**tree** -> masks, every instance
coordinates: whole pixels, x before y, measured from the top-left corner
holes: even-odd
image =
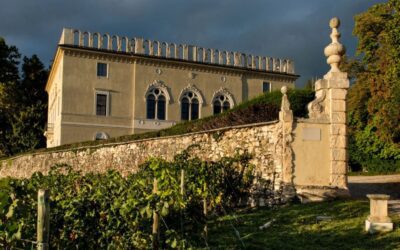
[[[371,95],[368,101],[368,112],[371,116],[370,123],[375,123],[377,130],[378,137],[382,140],[388,143],[400,143],[400,50],[400,2],[395,0],[390,0],[388,3],[380,4],[374,6],[365,13],[356,16],[356,21],[354,33],[359,39],[357,53],[362,55],[362,63],[366,69],[359,74],[359,81],[364,81],[364,84],[368,84]]]
[[[370,165],[375,162],[390,161],[394,163],[392,170],[400,170],[400,49],[400,2],[396,0],[390,0],[386,3],[378,4],[355,17],[355,27],[353,33],[358,37],[357,58],[345,60],[343,69],[348,72],[353,84],[349,91],[348,102],[349,117],[350,157],[351,162],[356,162],[361,165]]]
[[[5,41],[1,36],[0,39],[0,156],[5,155],[8,151],[6,143],[7,139],[6,139],[8,132],[11,128],[9,121],[10,110],[9,109],[9,103],[7,102],[10,85],[15,84],[19,79],[18,71],[18,67],[20,56],[18,49],[14,46],[8,46]]]
[[[0,84],[4,84],[10,82],[14,82],[18,80],[19,79],[18,72],[18,67],[19,63],[20,55],[17,48],[14,46],[8,46],[5,42],[5,41],[1,36],[0,39]]]
[[[47,116],[47,96],[44,89],[48,74],[38,57],[34,55],[30,58],[24,56],[22,67],[22,77],[20,78],[18,74],[19,54],[17,48],[13,46],[6,46],[4,39],[0,39],[0,62],[5,66],[0,69],[1,82],[0,87],[0,155],[10,155],[29,150],[45,146],[45,139],[43,135]]]

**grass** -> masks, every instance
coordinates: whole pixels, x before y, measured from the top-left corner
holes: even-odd
[[[327,202],[304,204],[296,204],[276,209],[261,208],[248,211],[244,211],[218,218],[209,222],[209,243],[210,249],[328,249],[400,249],[400,229],[396,227],[393,232],[371,235],[364,231],[364,224],[369,212],[369,202],[362,200],[339,200]],[[332,221],[317,221],[316,217],[320,215],[332,216]],[[275,220],[270,227],[262,230],[258,228],[273,219]],[[398,225],[400,222],[400,216],[392,216],[393,222]],[[238,233],[234,233],[236,229]]]

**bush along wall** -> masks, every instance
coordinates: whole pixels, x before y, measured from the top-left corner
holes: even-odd
[[[37,173],[29,179],[18,180],[9,178],[0,180],[0,246],[7,249],[14,247],[27,248],[31,244],[25,240],[35,240],[37,193],[39,188],[50,189],[50,248],[70,249],[74,248],[85,249],[124,249],[128,248],[141,249],[149,248],[153,242],[152,227],[155,212],[159,217],[159,249],[174,248],[205,247],[207,243],[206,226],[206,216],[217,216],[238,205],[248,203],[255,177],[253,174],[254,166],[249,163],[250,155],[246,153],[232,157],[226,157],[216,162],[206,162],[196,158],[190,158],[189,150],[175,156],[171,162],[153,158],[142,165],[137,173],[124,178],[117,171],[110,171],[105,174],[90,174],[82,175],[66,165],[55,165],[47,176]],[[267,183],[263,183],[264,190],[271,190]],[[271,200],[276,200],[272,192],[268,191]]]

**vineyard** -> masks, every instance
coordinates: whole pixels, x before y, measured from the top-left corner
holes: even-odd
[[[38,189],[48,189],[50,193],[50,248],[65,249],[145,249],[153,247],[163,249],[207,247],[208,242],[207,229],[207,217],[223,215],[233,208],[247,203],[256,176],[253,176],[254,168],[249,162],[251,156],[247,153],[233,157],[226,157],[216,162],[207,162],[191,157],[189,149],[175,156],[173,161],[169,162],[159,159],[151,159],[142,165],[137,173],[124,177],[112,170],[104,174],[92,174],[82,175],[66,165],[55,165],[46,176],[36,172],[30,179],[0,179],[0,246],[4,249],[28,249],[33,245],[36,238],[37,200]],[[267,182],[263,188],[269,189]]]

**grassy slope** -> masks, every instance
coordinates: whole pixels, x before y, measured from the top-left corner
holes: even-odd
[[[234,216],[229,215],[210,222],[209,229],[209,244],[211,249],[338,249],[400,249],[400,229],[396,227],[394,232],[383,234],[370,235],[364,231],[364,224],[369,212],[369,205],[368,201],[352,201],[337,201],[308,204],[296,204],[282,208],[273,210],[267,208],[238,213]],[[321,215],[333,216],[333,221],[328,221],[316,222],[316,216]],[[268,228],[261,231],[258,227],[273,219],[277,220]],[[396,226],[400,223],[400,216],[392,217]],[[240,234],[241,240],[236,236],[233,227],[235,227]]]

